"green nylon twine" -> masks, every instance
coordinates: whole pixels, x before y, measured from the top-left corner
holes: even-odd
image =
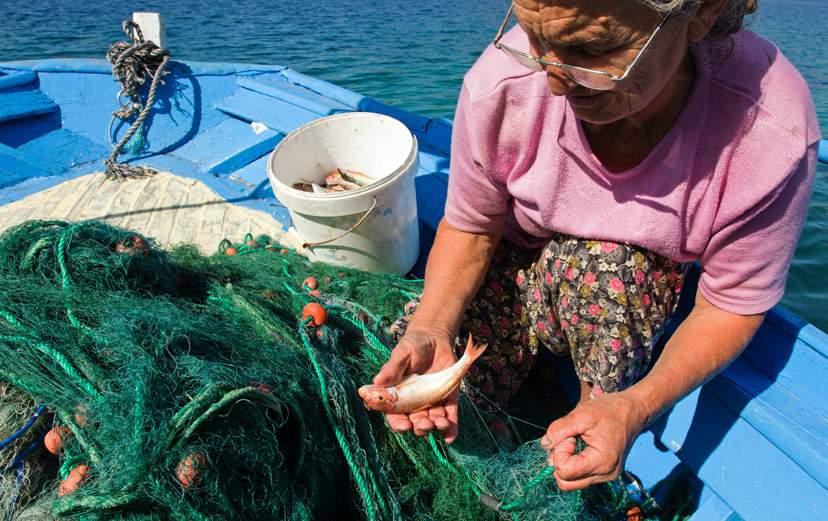
[[[464,468],[454,465],[445,455],[433,433],[429,433],[428,442],[434,456],[441,465],[463,477],[475,495],[480,496],[483,492],[480,486]],[[519,498],[509,503],[499,505],[498,510],[505,512],[517,511],[525,504],[528,493],[553,475],[554,467],[548,466],[524,485]],[[351,313],[343,312],[338,315],[353,325],[361,331],[369,345],[373,350],[381,353],[387,357],[391,350],[360,320]],[[403,435],[398,437],[403,440]]]
[[[388,327],[419,292],[421,282],[315,263],[263,237],[246,236],[243,244],[224,243],[238,253],[207,256],[186,244],[166,253],[137,233],[94,222],[76,224],[53,222],[29,222],[0,235],[0,385],[11,385],[30,402],[47,403],[57,423],[72,432],[63,445],[62,465],[28,465],[18,510],[43,509],[28,519],[56,516],[75,519],[154,521],[159,519],[240,521],[329,519],[494,521],[499,519],[593,521],[581,495],[559,492],[538,444],[493,443],[483,415],[462,414],[459,441],[449,446],[433,434],[423,438],[391,431],[380,414],[364,411],[354,383],[370,381],[391,353]],[[55,500],[59,479],[83,462],[90,466],[89,477],[76,492]],[[312,329],[299,319],[304,305],[316,301],[328,309],[329,323]],[[311,296],[301,282],[311,275],[317,279],[321,296]],[[16,430],[3,424],[3,410],[20,410],[20,405],[5,406],[0,392],[0,432]],[[622,509],[621,501],[608,501],[609,508]],[[6,483],[0,475],[0,507]]]
[[[305,322],[300,322],[299,333],[318,380],[319,391],[326,417],[335,434],[339,446],[348,464],[349,469],[363,501],[368,519],[372,521],[377,519],[377,508],[374,502],[374,495],[368,487],[342,431],[339,427],[328,404],[328,394],[327,381],[308,337]]]

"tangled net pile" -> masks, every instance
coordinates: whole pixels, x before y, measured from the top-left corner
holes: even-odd
[[[354,386],[368,381],[390,354],[385,329],[421,287],[419,282],[387,275],[369,274],[316,264],[261,237],[223,248],[224,253],[206,257],[186,245],[165,253],[139,234],[99,223],[29,222],[0,236],[0,438],[0,509],[9,521],[60,518],[145,520],[404,519],[592,519],[580,493],[560,493],[545,468],[545,455],[534,440],[504,452],[468,403],[463,403],[461,436],[450,450],[440,440],[392,433],[378,414],[364,410]],[[328,323],[316,328],[301,319],[303,306],[315,300],[328,310]],[[493,512],[479,499],[497,497],[510,512]],[[313,275],[321,293],[311,294],[303,281]]]

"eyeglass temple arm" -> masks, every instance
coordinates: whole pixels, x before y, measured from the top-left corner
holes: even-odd
[[[662,20],[656,27],[644,45],[641,50],[636,56],[633,61],[629,64],[622,75],[613,79],[616,81],[620,81],[626,78],[649,46],[666,22],[670,18],[671,14],[667,14]]]
[[[513,4],[510,3],[510,6],[505,18],[500,27],[493,42],[495,45],[499,42],[502,37],[510,18],[511,18],[513,11]]]

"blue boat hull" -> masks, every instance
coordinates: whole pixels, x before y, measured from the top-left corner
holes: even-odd
[[[696,487],[696,520],[822,519],[828,514],[828,335],[777,306],[745,352],[730,368],[675,406],[637,440],[629,456],[628,467],[656,495],[666,479],[684,474]],[[262,211],[288,226],[289,214],[272,195],[266,175],[267,154],[290,131],[321,116],[352,110],[375,111],[396,117],[410,128],[420,143],[420,165],[416,182],[423,254],[416,270],[420,271],[443,211],[447,185],[451,131],[451,121],[421,117],[284,67],[234,64],[173,63],[147,128],[147,148],[129,160],[203,182],[223,198],[245,208]],[[118,90],[107,62],[90,60],[51,60],[0,64],[0,207],[86,174],[101,171],[112,140],[107,133]],[[250,132],[252,121],[268,127],[263,132]],[[688,313],[693,299],[683,299],[681,314]],[[819,157],[828,162],[828,147],[824,142]]]

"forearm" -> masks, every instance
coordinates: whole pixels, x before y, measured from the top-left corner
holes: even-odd
[[[644,427],[651,423],[662,413],[688,394],[720,372],[742,352],[762,322],[764,315],[743,316],[720,310],[699,295],[694,309],[668,342],[663,352],[651,371],[645,378],[624,392],[631,396],[639,407]]]
[[[476,294],[484,278],[493,254],[502,234],[502,226],[497,232],[488,234],[477,234],[460,231],[453,227],[444,220],[439,225],[434,244],[430,253],[426,269],[424,291],[418,308],[411,320],[411,327],[422,325],[432,328],[439,328],[449,332],[452,336],[456,335],[466,309]]]

